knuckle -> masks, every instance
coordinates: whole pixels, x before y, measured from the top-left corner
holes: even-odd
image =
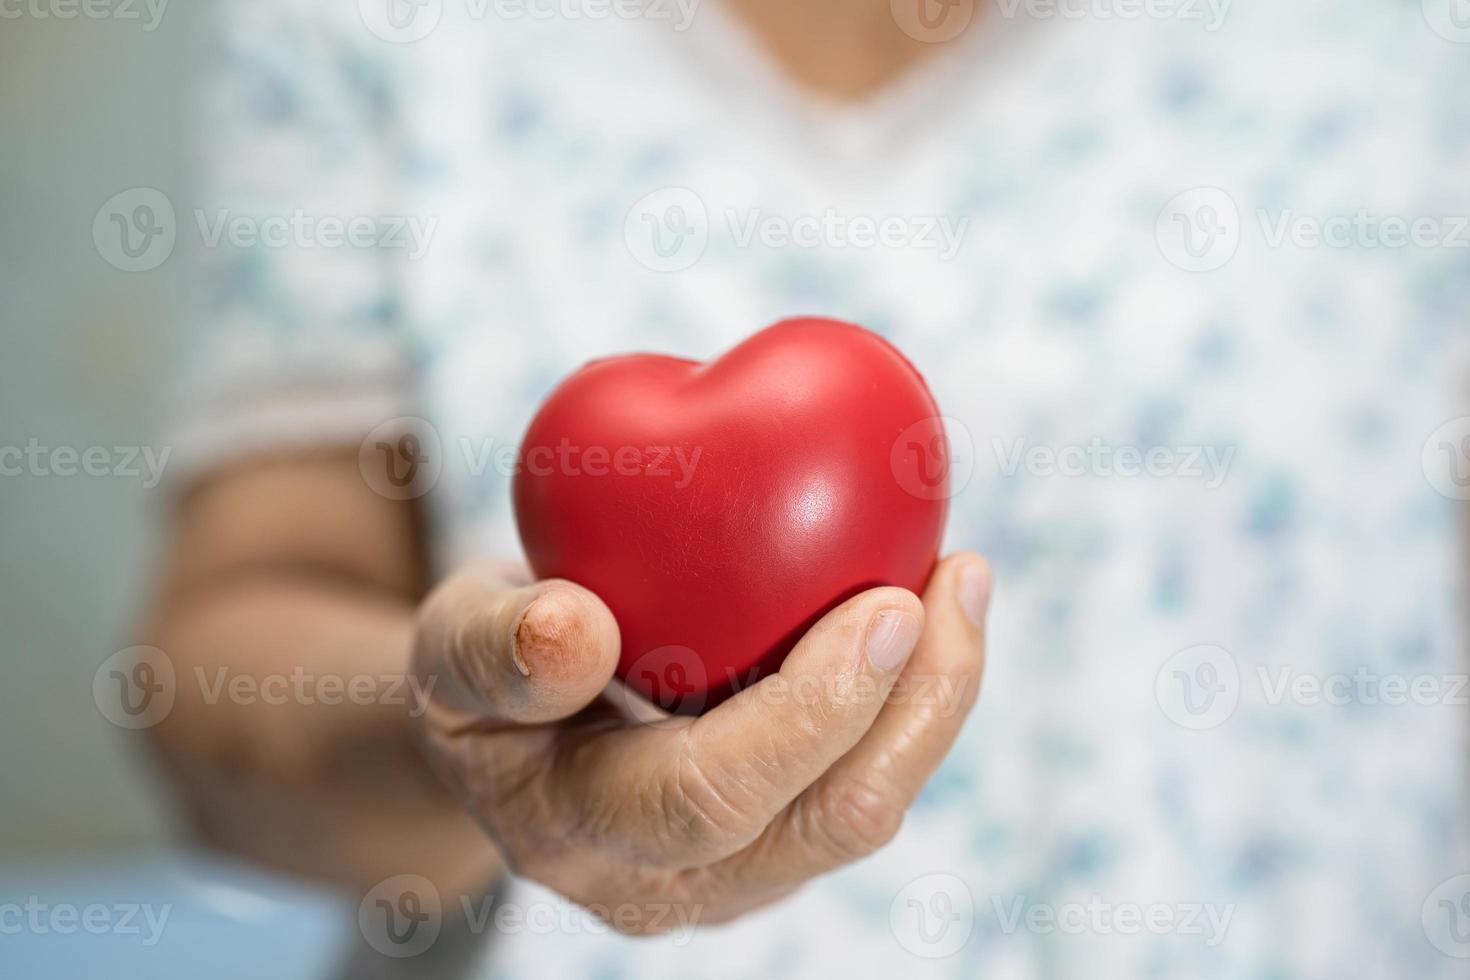
[[[894,793],[880,789],[860,779],[838,779],[823,786],[819,792],[813,818],[815,825],[812,829],[815,836],[824,841],[837,858],[847,860],[854,860],[872,853],[883,847],[896,836],[904,821],[905,809]]]
[[[473,613],[458,620],[448,627],[443,653],[443,666],[453,680],[467,690],[484,694],[495,692],[502,685],[496,684],[495,669],[490,657],[491,649],[486,640],[491,627],[483,613]]]
[[[711,772],[687,740],[675,760],[672,775],[669,780],[670,805],[666,811],[670,817],[671,827],[679,837],[692,840],[701,845],[727,844],[752,838],[757,827],[739,781],[722,778],[722,774]]]

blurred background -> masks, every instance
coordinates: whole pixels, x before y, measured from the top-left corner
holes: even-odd
[[[98,208],[113,194],[136,185],[183,193],[189,67],[207,4],[168,5],[157,21],[139,4],[139,19],[9,17],[0,23],[0,182],[6,233],[0,238],[5,354],[0,360],[0,442],[8,446],[150,447],[185,300],[181,263],[172,260],[146,274],[126,273],[106,263],[93,245],[91,229]],[[0,481],[0,540],[0,606],[7,682],[0,686],[0,738],[7,747],[0,763],[0,851],[6,863],[156,844],[166,835],[165,821],[139,767],[95,708],[90,688],[92,672],[125,638],[149,578],[156,504],[145,476],[38,475],[25,467]]]
[[[17,977],[156,976],[164,960],[183,976],[319,976],[336,955],[344,916],[331,898],[204,856],[174,849],[167,797],[144,760],[96,708],[91,678],[107,656],[125,646],[153,568],[160,504],[143,447],[158,455],[156,428],[187,302],[184,271],[177,255],[146,274],[126,273],[103,259],[93,244],[92,223],[102,203],[121,190],[146,185],[177,199],[188,194],[185,139],[191,72],[208,3],[135,8],[138,18],[18,16],[11,6],[0,21],[0,210],[4,214],[0,261],[4,354],[0,359],[0,445],[106,449],[114,465],[102,477],[60,466],[45,475],[12,459],[0,484],[0,661],[6,673],[0,696],[0,899],[8,909],[0,929],[0,974]],[[53,908],[162,908],[179,927],[164,933],[146,916],[105,936],[49,916]],[[21,927],[34,914],[53,927],[44,931]],[[273,938],[268,948],[256,939],[263,927]]]

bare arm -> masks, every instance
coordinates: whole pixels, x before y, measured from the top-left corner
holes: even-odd
[[[600,698],[619,657],[618,625],[599,597],[568,581],[535,581],[511,564],[484,563],[461,569],[425,595],[415,513],[374,495],[359,477],[355,457],[258,463],[202,485],[183,504],[151,636],[172,660],[179,687],[172,714],[154,730],[157,746],[188,801],[193,822],[205,839],[257,861],[362,890],[404,872],[428,876],[443,895],[466,895],[488,884],[501,866],[493,840],[515,869],[597,910],[677,906],[703,923],[736,917],[883,845],[953,741],[979,690],[990,573],[977,555],[956,554],[939,563],[922,598],[892,587],[869,590],[836,607],[802,638],[780,669],[700,718],[653,719]],[[376,697],[325,704],[328,681],[338,694],[355,684]],[[614,925],[632,933],[667,927],[636,915]],[[459,805],[433,778],[421,752],[454,790]],[[275,679],[282,698],[250,697]]]
[[[424,709],[423,698],[407,679],[414,612],[425,586],[418,518],[411,504],[389,501],[371,492],[359,474],[355,454],[258,461],[218,475],[198,486],[181,502],[147,638],[172,660],[179,690],[173,711],[153,732],[160,756],[182,790],[191,822],[200,835],[217,846],[292,872],[361,889],[410,868],[453,890],[486,884],[498,869],[494,851],[472,820],[437,783],[419,758],[410,735],[411,715]]]

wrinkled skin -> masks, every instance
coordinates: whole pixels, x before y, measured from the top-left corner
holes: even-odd
[[[983,619],[991,573],[978,556],[957,553],[939,563],[922,599],[894,587],[863,592],[831,612],[805,635],[780,669],[699,718],[667,715],[612,680],[619,653],[618,629],[608,608],[588,590],[561,580],[531,582],[526,571],[510,565],[478,565],[446,579],[420,608],[412,668],[434,692],[417,732],[433,765],[494,841],[510,867],[591,909],[674,908],[700,924],[724,921],[785,896],[808,879],[865,856],[892,839],[918,791],[946,754],[977,695],[984,661]],[[880,612],[896,636],[886,670],[867,656],[869,635]],[[634,934],[661,931],[673,920],[651,913],[612,919],[615,928]]]

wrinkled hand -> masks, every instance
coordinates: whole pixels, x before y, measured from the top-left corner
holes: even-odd
[[[939,563],[921,601],[906,590],[882,587],[858,595],[828,614],[800,640],[780,669],[698,718],[667,715],[611,680],[619,655],[618,627],[606,606],[590,591],[561,579],[535,582],[513,565],[477,566],[449,578],[423,605],[413,666],[434,693],[419,732],[432,761],[498,846],[512,869],[601,914],[616,907],[615,927],[629,933],[657,932],[674,924],[662,914],[626,914],[626,909],[678,909],[687,921],[720,922],[781,897],[811,878],[875,851],[896,833],[911,802],[946,753],[977,695],[984,661],[984,619],[991,573],[978,555],[956,554]]]

